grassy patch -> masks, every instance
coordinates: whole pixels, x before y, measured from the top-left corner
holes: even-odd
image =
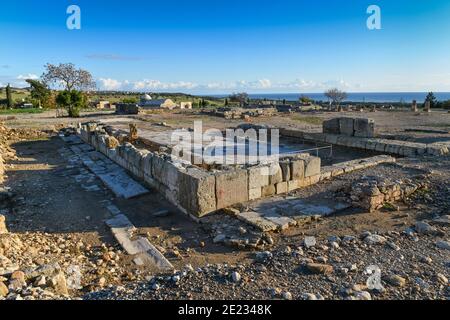
[[[43,109],[33,108],[30,108],[26,109],[0,109],[0,115],[5,115],[24,114],[37,114],[42,113],[46,110]]]
[[[313,125],[322,125],[323,121],[323,119],[319,117],[309,116],[303,116],[295,115],[292,119],[296,121],[297,121]]]

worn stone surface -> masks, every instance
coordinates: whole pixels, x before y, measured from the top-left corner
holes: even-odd
[[[340,134],[349,136],[353,136],[355,128],[354,127],[354,122],[355,122],[353,118],[340,118],[339,121],[339,126]]]
[[[374,120],[365,118],[356,118],[354,122],[354,136],[356,137],[360,137],[371,138],[375,136],[375,124]]]
[[[248,176],[246,170],[233,170],[235,171],[223,172],[216,175],[216,189],[217,209],[225,208],[234,204],[248,201]]]
[[[305,167],[305,172],[304,176],[306,177],[317,176],[315,175],[320,175],[321,167],[321,159],[318,157],[308,157],[304,159]]]
[[[216,210],[216,196],[215,191],[216,179],[214,175],[207,173],[196,168],[188,168],[187,170],[179,174],[179,198],[178,200],[182,207],[192,214],[199,217]]]
[[[241,212],[237,214],[237,218],[248,223],[265,232],[269,231],[273,231],[278,229],[278,225],[270,220],[266,219],[259,213],[251,211],[247,211],[249,212]]]
[[[300,180],[304,178],[305,172],[305,164],[304,160],[299,159],[301,160],[295,159],[297,160],[292,160],[290,163],[290,168],[292,180]]]
[[[254,189],[263,187],[269,185],[269,167],[267,166],[254,166],[256,167],[252,167],[248,168],[249,189]]]

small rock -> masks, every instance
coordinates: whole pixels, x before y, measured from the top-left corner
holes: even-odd
[[[356,300],[372,300],[370,293],[366,291],[357,291],[353,293],[353,298]]]
[[[435,275],[437,276],[436,277],[438,281],[439,282],[444,285],[448,285],[449,282],[447,276],[446,278],[443,274],[439,273]]]
[[[370,245],[383,244],[388,240],[384,237],[379,235],[373,234],[370,235],[364,238],[364,242]]]
[[[6,297],[8,295],[9,291],[8,287],[2,282],[0,282],[0,297]]]
[[[306,265],[306,269],[312,273],[317,274],[329,274],[333,272],[333,268],[331,265],[315,263],[307,263]]]
[[[419,259],[419,261],[426,264],[430,264],[432,263],[432,259],[429,257],[425,256],[421,256]]]
[[[406,283],[406,279],[398,275],[388,275],[390,276],[386,276],[384,280],[388,283],[392,285],[393,286],[399,287],[403,287]]]
[[[273,298],[277,297],[281,295],[281,290],[278,288],[271,288],[270,290],[269,288],[269,293]]]
[[[283,299],[288,300],[292,300],[292,298],[293,298],[291,293],[287,291],[284,291],[282,294]]]
[[[238,272],[234,271],[231,275],[232,281],[236,283],[239,282],[240,282],[241,278],[241,276]]]
[[[302,293],[302,299],[307,300],[318,300],[315,294],[308,293],[304,293],[303,295]]]
[[[155,291],[159,290],[160,289],[160,285],[159,284],[155,282],[152,286],[151,289]]]
[[[441,240],[436,242],[436,246],[441,249],[448,250],[450,251],[450,242],[448,241]]]
[[[387,246],[392,249],[396,251],[400,251],[402,249],[399,246],[392,242],[387,242]]]
[[[0,234],[6,234],[8,233],[8,229],[7,231],[5,220],[6,220],[4,215],[0,215]]]
[[[102,288],[104,287],[106,283],[106,279],[103,277],[101,277],[98,281],[98,286]]]
[[[417,233],[422,234],[434,234],[437,230],[436,228],[423,221],[420,221],[415,224],[415,229]]]
[[[255,258],[256,261],[261,263],[266,262],[271,259],[272,259],[273,255],[272,253],[268,251],[263,251],[265,252],[260,252],[256,253],[256,257]]]
[[[218,234],[213,240],[214,243],[221,243],[225,241],[227,237],[225,236],[227,235],[222,234]]]
[[[450,215],[446,215],[433,219],[433,223],[438,225],[445,226],[450,226]]]
[[[305,237],[303,244],[305,247],[309,249],[310,248],[315,246],[316,244],[316,238],[313,236],[309,236]]]
[[[58,295],[68,295],[68,291],[66,279],[63,272],[58,272],[56,275],[51,278],[50,283],[53,288]]]

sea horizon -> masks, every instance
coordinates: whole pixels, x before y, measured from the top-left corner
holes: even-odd
[[[428,93],[429,92],[348,92],[345,102],[354,102],[377,103],[410,103],[415,100],[419,103],[423,103]],[[249,98],[254,99],[281,100],[294,101],[298,100],[302,96],[306,96],[315,101],[328,101],[328,98],[322,93],[249,93]],[[438,101],[443,101],[450,100],[450,92],[433,92]],[[207,96],[217,98],[226,98],[231,94],[213,94],[211,95],[205,94],[200,96]]]

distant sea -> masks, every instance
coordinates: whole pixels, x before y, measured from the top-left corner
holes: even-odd
[[[419,103],[423,103],[428,92],[398,92],[392,93],[373,92],[369,93],[348,93],[347,102],[357,102],[390,103],[400,103],[398,102],[411,103],[414,99]],[[316,101],[328,101],[328,98],[322,93],[304,93],[300,94],[288,93],[281,93],[271,94],[249,94],[249,97],[253,99],[281,100],[285,99],[288,101],[296,101],[303,95],[308,97]],[[450,100],[450,92],[435,92],[434,94],[439,101]],[[229,96],[230,95],[212,95],[213,97],[222,98]]]

